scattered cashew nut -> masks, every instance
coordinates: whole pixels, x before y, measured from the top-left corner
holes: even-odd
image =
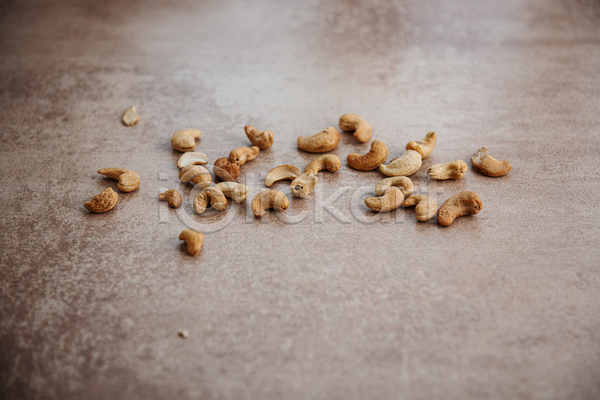
[[[239,177],[240,169],[240,164],[236,163],[230,163],[229,158],[227,157],[221,157],[215,161],[213,171],[217,177],[224,181],[235,181]]]
[[[265,179],[265,185],[269,187],[273,185],[276,182],[282,180],[290,179],[292,180],[296,178],[301,174],[300,170],[296,167],[292,165],[280,165],[269,171]]]
[[[109,187],[99,194],[93,196],[89,202],[84,203],[85,208],[89,211],[93,213],[102,213],[111,210],[117,203],[118,199],[118,195],[113,189]]]
[[[194,210],[197,214],[201,214],[205,211],[209,204],[214,208],[219,211],[223,210],[227,205],[227,200],[223,192],[219,188],[215,187],[206,187],[199,193],[198,193],[194,199],[193,206]]]
[[[172,135],[171,142],[173,148],[178,151],[183,152],[193,151],[196,146],[195,139],[201,137],[201,131],[197,129],[184,129],[179,131],[178,131]]]
[[[180,234],[178,239],[183,240],[186,242],[188,254],[193,256],[197,254],[200,250],[202,246],[203,240],[203,233],[197,230],[193,229],[184,229]]]
[[[124,125],[129,126],[131,126],[136,125],[139,119],[139,115],[137,113],[136,107],[132,106],[130,106],[124,113],[122,117],[122,121]]]
[[[341,138],[338,130],[334,127],[329,127],[312,136],[302,136],[297,138],[297,144],[299,148],[308,152],[318,153],[331,151],[336,148]]]
[[[248,138],[254,146],[256,146],[263,150],[270,148],[272,146],[274,138],[273,132],[270,130],[266,130],[261,132],[252,125],[245,125],[245,132]]]
[[[412,150],[407,150],[402,156],[393,160],[387,165],[383,164],[380,165],[380,170],[384,175],[389,176],[406,176],[411,175],[418,171],[422,164],[422,158],[421,154],[416,151]]]
[[[177,191],[177,190],[173,189],[162,193],[159,196],[159,201],[162,201],[167,200],[170,207],[177,208],[181,206],[182,200],[181,194]]]
[[[237,203],[240,203],[246,200],[246,198],[249,192],[249,187],[245,185],[234,182],[222,182],[214,186],[221,190],[225,197],[229,198],[233,200]]]
[[[354,137],[362,143],[366,142],[371,139],[372,133],[372,129],[370,125],[361,117],[355,114],[351,113],[346,113],[340,117],[339,124],[340,129],[344,131],[354,131]]]
[[[427,134],[424,138],[418,141],[413,141],[409,142],[406,146],[406,150],[412,150],[416,151],[421,155],[423,159],[429,156],[433,150],[437,141],[437,133],[432,131]]]
[[[482,209],[482,202],[479,196],[475,193],[471,191],[464,191],[452,196],[445,201],[439,209],[438,214],[438,221],[441,225],[446,226],[450,225],[456,218],[467,215],[476,214]]]
[[[403,207],[409,207],[417,205],[415,210],[418,221],[427,221],[435,216],[438,209],[436,201],[430,197],[423,195],[417,195],[407,198],[404,202]]]
[[[237,148],[231,151],[229,155],[229,159],[231,163],[238,163],[241,167],[246,161],[250,161],[256,158],[260,150],[258,146],[253,146],[249,148],[247,147],[243,147]]]
[[[375,169],[385,162],[388,156],[388,150],[384,142],[377,140],[373,140],[370,151],[365,155],[361,155],[356,153],[352,153],[347,156],[347,161],[350,166],[351,167],[357,170],[364,171],[370,171]]]
[[[497,177],[505,175],[510,172],[512,168],[510,163],[506,160],[502,162],[489,155],[487,149],[483,147],[475,153],[471,159],[473,166],[480,172],[486,175],[493,177]]]
[[[123,192],[131,192],[135,190],[139,187],[140,183],[140,176],[134,171],[129,169],[119,168],[106,168],[96,171],[110,178],[118,180],[117,188]]]
[[[395,187],[390,187],[384,192],[383,196],[377,197],[372,197],[365,199],[365,202],[368,207],[374,211],[379,212],[389,212],[401,206],[404,200],[404,196],[402,192],[399,188]]]
[[[385,178],[376,185],[375,190],[376,195],[383,195],[388,188],[394,186],[399,187],[403,194],[405,198],[409,197],[413,194],[414,188],[413,182],[410,178],[403,176],[397,176],[395,177]]]
[[[180,182],[185,183],[190,181],[196,185],[201,189],[208,187],[212,181],[212,177],[209,171],[205,168],[201,166],[197,165],[188,165],[181,170],[179,174],[179,178]]]
[[[266,213],[265,209],[274,209],[278,211],[285,211],[289,206],[289,201],[285,195],[281,192],[277,190],[268,189],[270,190],[264,190],[257,194],[254,198],[251,204],[252,210],[256,217],[263,217]]]
[[[183,169],[185,167],[189,165],[205,165],[209,162],[209,158],[205,154],[198,152],[186,152],[178,159],[177,166],[179,169]]]
[[[462,178],[468,170],[467,164],[463,161],[459,159],[452,162],[437,164],[432,165],[427,172],[429,176],[433,179],[439,180],[456,179]]]
[[[320,171],[326,169],[330,172],[336,172],[341,167],[341,162],[338,156],[331,154],[319,156],[310,161],[306,166],[304,170],[305,173],[309,173],[316,174]]]
[[[295,197],[303,198],[307,196],[312,193],[314,189],[318,182],[318,177],[311,172],[307,172],[300,175],[292,181],[290,185],[290,189],[292,193]]]

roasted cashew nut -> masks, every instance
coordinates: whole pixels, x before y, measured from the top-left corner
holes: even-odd
[[[96,195],[88,202],[84,203],[85,208],[89,211],[93,213],[102,213],[111,210],[117,203],[118,199],[118,195],[113,189],[109,187],[102,192]]]
[[[174,208],[179,208],[182,202],[182,198],[180,194],[177,190],[173,189],[162,193],[159,196],[159,201],[162,201],[167,200],[169,205],[170,206]]]
[[[410,178],[403,176],[398,176],[396,177],[386,178],[381,181],[376,185],[375,190],[376,195],[383,195],[388,188],[394,186],[399,187],[403,194],[405,198],[409,197],[413,194],[414,188],[413,182]]]
[[[197,129],[183,129],[173,134],[171,140],[171,144],[173,148],[178,151],[183,152],[193,151],[196,146],[195,139],[201,137],[201,131]]]
[[[327,152],[336,148],[341,138],[339,133],[335,127],[329,127],[314,135],[298,137],[297,142],[298,147],[304,151],[316,153]]]
[[[122,121],[125,126],[131,126],[136,125],[139,119],[139,115],[137,113],[136,107],[132,106],[130,106],[124,113],[122,117]]]
[[[346,113],[340,117],[339,124],[340,129],[344,131],[354,131],[354,137],[362,143],[366,142],[371,139],[372,133],[372,129],[370,125],[361,117],[355,114],[351,113]]]
[[[231,151],[229,155],[229,159],[231,163],[237,163],[241,166],[246,162],[255,159],[259,153],[260,149],[256,146],[249,147],[243,147],[237,148]]]
[[[436,201],[430,197],[423,195],[416,195],[418,196],[413,196],[406,199],[403,204],[403,207],[407,207],[416,206],[416,215],[418,221],[427,221],[435,216],[438,210]]]
[[[201,189],[208,187],[212,183],[212,178],[210,172],[205,168],[201,166],[197,165],[188,165],[181,170],[179,174],[179,178],[180,182],[185,183],[190,181]]]
[[[365,199],[366,205],[372,210],[378,212],[389,212],[403,205],[404,197],[402,192],[399,188],[395,187],[390,187],[384,192],[383,196],[377,197],[372,197]]]
[[[304,170],[305,173],[311,173],[316,175],[320,171],[326,169],[330,172],[336,172],[341,167],[341,162],[338,156],[331,154],[319,156],[310,161],[306,166]]]
[[[189,255],[196,255],[200,250],[202,246],[203,240],[203,233],[197,230],[193,229],[186,229],[180,233],[179,238],[180,240],[184,240],[186,242],[187,248]]]
[[[269,187],[273,185],[277,181],[290,179],[292,180],[296,178],[301,174],[300,170],[296,167],[291,165],[280,165],[269,171],[265,179],[265,185]]]
[[[290,189],[292,193],[295,197],[303,198],[307,196],[312,193],[314,189],[318,182],[318,177],[311,172],[307,172],[300,175],[292,181],[290,185]]]
[[[484,174],[493,177],[497,177],[505,175],[510,172],[512,168],[510,163],[506,160],[502,162],[489,155],[487,149],[483,147],[473,155],[471,159],[473,165],[475,169]]]
[[[413,141],[409,142],[406,146],[406,150],[412,150],[417,151],[421,155],[423,159],[428,157],[430,155],[434,148],[437,140],[437,136],[436,132],[429,132],[424,138],[418,141]]]
[[[441,225],[446,226],[450,225],[456,218],[467,215],[476,214],[482,209],[482,202],[479,196],[475,193],[471,191],[464,191],[452,196],[445,201],[439,209],[438,214],[438,221]]]
[[[251,204],[252,210],[256,217],[263,217],[266,213],[265,209],[274,209],[277,211],[285,211],[289,206],[289,201],[285,195],[281,192],[277,190],[263,190],[255,196]]]
[[[231,199],[238,203],[245,201],[247,196],[249,192],[249,187],[245,185],[234,182],[222,182],[214,186],[219,189],[220,189],[225,196],[226,197]]]
[[[384,175],[389,176],[406,176],[411,175],[418,171],[422,164],[422,156],[417,151],[411,150],[407,150],[402,156],[393,160],[387,165],[383,164],[380,165],[380,170]]]
[[[205,165],[209,162],[209,158],[205,154],[198,152],[186,152],[178,159],[177,166],[179,169],[183,169],[185,167],[189,165]]]
[[[467,171],[468,167],[466,163],[460,159],[452,162],[437,164],[433,165],[429,168],[427,172],[429,176],[433,179],[439,180],[456,179],[462,178]]]
[[[351,167],[357,170],[364,171],[370,171],[375,169],[384,163],[388,156],[388,150],[386,146],[382,141],[374,140],[371,145],[370,151],[365,155],[361,155],[356,153],[352,153],[347,156],[347,161],[350,166]]]
[[[229,158],[227,157],[221,157],[215,161],[213,171],[217,177],[218,177],[223,181],[235,181],[239,177],[240,169],[240,164],[236,163],[230,163]]]
[[[245,132],[248,138],[254,146],[256,146],[263,150],[270,148],[272,146],[274,138],[273,132],[271,130],[267,130],[262,132],[257,129],[252,125],[245,125]]]
[[[119,168],[106,168],[96,171],[110,178],[118,180],[117,188],[123,192],[131,192],[135,190],[139,187],[140,183],[140,176],[134,171],[129,169]]]
[[[205,211],[209,204],[214,208],[219,211],[223,210],[227,204],[227,200],[224,194],[219,188],[215,187],[208,187],[203,189],[200,193],[198,193],[194,199],[193,206],[194,210],[197,214],[201,214]]]

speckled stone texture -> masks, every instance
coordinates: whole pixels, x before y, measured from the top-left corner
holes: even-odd
[[[8,1],[0,6],[0,399],[29,399],[596,399],[600,398],[600,222],[598,211],[600,148],[600,4],[597,0],[415,1],[358,0],[302,1]],[[377,217],[364,204],[383,174],[349,169],[345,155],[370,149],[345,132],[335,153],[343,160],[338,173],[322,172],[314,194],[304,199],[291,198],[286,181],[272,186],[290,196],[290,209],[255,220],[247,203],[197,216],[190,210],[195,189],[177,185],[177,153],[170,148],[170,135],[183,128],[197,128],[203,132],[196,148],[214,160],[248,144],[244,124],[275,132],[274,146],[243,166],[240,181],[251,187],[250,200],[263,186],[264,174],[278,164],[292,164],[302,169],[313,156],[296,148],[296,138],[335,125],[346,111],[361,115],[373,126],[373,138],[386,142],[392,159],[401,155],[407,142],[420,139],[430,130],[438,131],[438,145],[413,178],[417,194],[428,194],[440,204],[454,193],[471,189],[481,197],[484,209],[476,216],[461,218],[445,229],[435,222],[417,223],[413,207]],[[118,205],[107,214],[88,214],[82,203],[117,182],[95,173],[105,167],[126,167],[139,173],[143,183],[134,193],[119,193]],[[489,178],[472,170],[469,157],[483,145],[497,159],[510,161],[514,170],[502,178]],[[459,181],[431,181],[425,172],[432,163],[466,160],[470,171]],[[201,253],[191,258],[177,237],[185,227],[200,228],[206,235]],[[161,191],[181,187],[185,205],[175,211],[157,198]],[[132,104],[141,116],[136,127],[124,127],[120,116]]]

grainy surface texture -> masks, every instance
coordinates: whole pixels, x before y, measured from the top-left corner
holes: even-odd
[[[28,1],[0,1],[0,393],[2,399],[571,399],[600,399],[600,187],[598,183],[600,112],[600,4],[597,0],[413,1],[358,0],[300,1]],[[373,138],[386,142],[392,159],[403,154],[407,143],[435,130],[438,144],[413,178],[416,195],[427,194],[440,204],[451,195],[469,189],[480,195],[484,209],[476,216],[459,218],[449,227],[416,220],[414,207],[376,216],[364,206],[383,174],[351,170],[345,162],[348,153],[364,154],[370,149],[345,131],[334,153],[344,160],[338,173],[321,172],[315,193],[304,199],[291,198],[288,180],[272,185],[290,198],[290,208],[279,216],[271,210],[261,219],[253,217],[249,202],[264,185],[265,173],[280,164],[302,167],[315,155],[297,150],[296,138],[333,126],[346,111],[359,114],[373,126]],[[187,127],[203,131],[196,148],[212,161],[249,142],[243,130],[246,124],[274,131],[274,145],[243,166],[239,181],[251,187],[246,204],[229,203],[227,212],[194,214],[190,204],[197,191],[178,183],[177,160],[181,154],[170,147],[171,134]],[[489,178],[472,169],[458,181],[430,181],[426,171],[433,164],[469,157],[482,146],[514,167],[506,177]],[[120,166],[139,172],[142,183],[137,191],[119,194],[119,203],[110,213],[88,214],[82,203],[117,182],[95,173],[105,166]],[[201,252],[192,258],[178,235],[185,228],[199,229],[206,234]],[[185,203],[177,210],[158,200],[159,193],[177,187]],[[142,117],[134,128],[122,125],[122,112],[133,103]],[[177,336],[183,330],[190,333],[186,341]]]

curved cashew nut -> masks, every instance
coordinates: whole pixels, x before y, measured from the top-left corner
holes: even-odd
[[[162,193],[159,196],[159,201],[162,201],[167,200],[169,205],[170,206],[174,208],[179,208],[182,202],[182,198],[180,194],[177,190],[173,189]]]
[[[221,190],[225,197],[229,198],[233,200],[237,203],[240,203],[246,200],[246,198],[249,192],[249,187],[245,185],[233,182],[222,182],[214,186]]]
[[[468,169],[467,164],[463,161],[459,159],[452,162],[437,164],[433,165],[429,168],[427,172],[430,177],[437,180],[458,179],[464,176]]]
[[[412,150],[416,151],[421,155],[423,159],[429,156],[433,150],[437,141],[437,133],[432,131],[427,134],[424,138],[418,141],[413,141],[409,142],[406,146],[406,150]]]
[[[243,147],[237,148],[231,151],[229,155],[229,159],[231,163],[238,163],[241,167],[246,161],[250,161],[256,158],[260,150],[258,146],[253,146],[249,148],[247,147]]]
[[[292,181],[290,185],[290,189],[292,193],[295,197],[303,198],[307,196],[312,193],[314,189],[318,182],[318,177],[311,172],[307,172],[300,175]]]
[[[253,200],[251,204],[251,208],[256,217],[263,217],[266,213],[265,209],[274,209],[278,211],[285,211],[289,206],[289,201],[285,195],[281,192],[277,190],[264,190],[256,195]]]
[[[370,171],[375,169],[385,162],[388,156],[388,150],[384,142],[377,140],[373,140],[370,151],[365,155],[361,155],[356,153],[352,153],[347,156],[347,163],[353,168],[362,171]]]
[[[240,164],[236,163],[230,163],[229,158],[227,157],[221,157],[215,161],[213,171],[217,177],[224,181],[235,181],[239,177],[240,169]]]
[[[280,165],[269,171],[265,179],[265,185],[269,187],[273,185],[276,182],[281,180],[292,179],[292,180],[296,178],[301,174],[300,170],[296,167],[292,165]]]
[[[186,152],[178,159],[177,166],[179,169],[183,169],[185,167],[189,165],[204,165],[209,162],[209,158],[205,154],[198,152]]]
[[[418,195],[407,198],[404,202],[403,207],[409,207],[417,205],[415,210],[418,221],[427,221],[435,216],[438,210],[436,201],[428,196],[422,195]]]
[[[471,191],[464,191],[452,196],[445,201],[439,209],[438,216],[438,221],[441,225],[446,226],[450,225],[456,218],[467,215],[476,214],[482,209],[482,202],[479,196],[475,193]]]
[[[510,172],[512,168],[510,163],[506,160],[502,162],[489,155],[487,149],[483,147],[473,155],[471,159],[473,166],[480,172],[486,175],[493,177],[497,177],[505,175]]]
[[[214,208],[219,211],[223,210],[227,204],[227,200],[223,193],[219,188],[215,187],[206,187],[199,193],[198,193],[194,199],[193,205],[194,211],[198,214],[202,214],[206,209],[209,203]]]
[[[212,183],[212,178],[210,172],[205,168],[201,166],[195,165],[188,165],[181,170],[179,174],[179,178],[180,182],[185,183],[190,181],[196,185],[201,189],[208,187]]]
[[[341,162],[338,156],[331,154],[316,157],[307,164],[304,170],[305,173],[311,173],[316,175],[320,171],[326,169],[330,172],[336,172],[341,167]]]
[[[379,212],[388,212],[394,210],[402,205],[404,200],[404,196],[402,192],[399,188],[395,187],[390,187],[384,192],[383,196],[377,197],[372,197],[365,199],[365,202],[368,207],[374,211]]]
[[[407,176],[412,174],[418,171],[422,164],[422,156],[417,151],[411,150],[407,150],[402,156],[391,161],[388,165],[382,164],[380,166],[380,170],[384,175],[389,176]]]
[[[84,203],[85,208],[89,211],[93,213],[100,213],[108,211],[112,209],[117,203],[118,199],[118,195],[113,189],[109,187],[102,192],[92,197],[92,199],[88,202]]]
[[[409,198],[413,194],[414,188],[413,182],[408,177],[400,176],[395,177],[386,178],[381,181],[376,185],[375,190],[376,195],[383,195],[388,188],[394,186],[399,187],[403,194],[405,198]]]
[[[118,180],[117,188],[123,192],[131,192],[138,188],[140,184],[140,176],[134,171],[129,169],[119,168],[106,168],[96,171],[110,178]]]
[[[302,136],[298,137],[297,142],[298,147],[304,151],[316,153],[327,152],[336,148],[341,138],[339,133],[335,127],[329,127],[312,136]]]
[[[372,129],[370,125],[361,117],[355,114],[351,113],[346,113],[340,117],[339,124],[340,129],[344,131],[354,131],[354,137],[358,140],[363,143],[367,142],[371,138],[372,134]]]
[[[197,230],[193,229],[184,229],[180,234],[178,239],[186,241],[187,249],[189,255],[196,255],[200,250],[202,246],[203,240],[203,233]]]
[[[195,139],[201,137],[201,131],[197,129],[183,129],[173,134],[171,140],[171,144],[174,149],[181,152],[193,151],[196,146]]]
[[[270,130],[266,130],[261,132],[252,125],[246,125],[244,129],[247,136],[253,145],[258,147],[262,150],[268,149],[272,146],[274,138],[273,132]]]
[[[122,117],[122,121],[124,125],[129,126],[131,126],[136,125],[139,119],[139,115],[137,113],[136,107],[132,106],[130,106],[124,113]]]

